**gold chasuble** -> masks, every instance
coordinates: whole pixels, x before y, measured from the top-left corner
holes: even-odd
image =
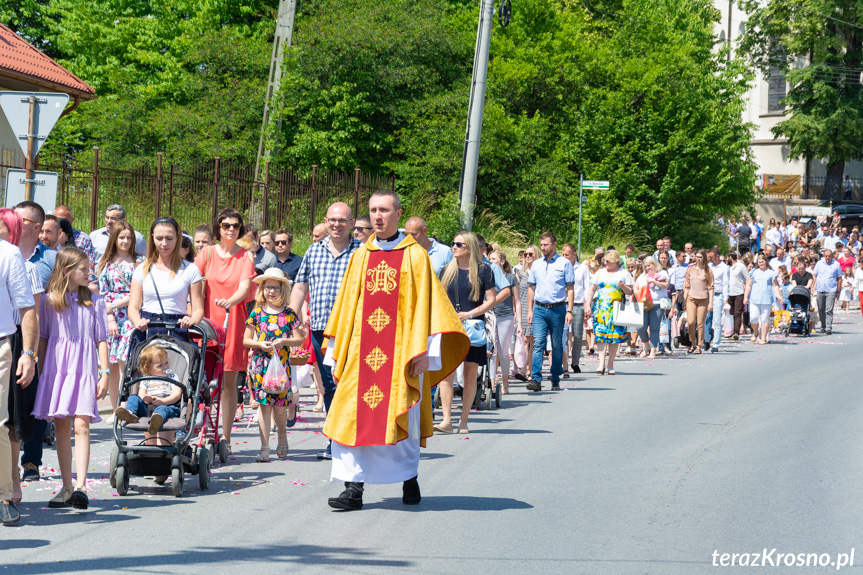
[[[335,365],[333,372],[337,387],[323,430],[324,435],[338,443],[349,447],[391,445],[408,438],[409,411],[420,399],[420,423],[421,445],[425,447],[425,439],[433,434],[431,387],[453,372],[466,356],[470,344],[462,325],[448,297],[434,272],[426,250],[408,234],[392,251],[378,249],[371,238],[352,255],[324,333],[334,347],[332,355]],[[428,352],[429,337],[441,333],[441,370],[424,372],[423,378],[409,376],[409,366],[412,359]]]

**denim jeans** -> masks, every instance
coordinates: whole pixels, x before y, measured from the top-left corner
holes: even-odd
[[[533,309],[533,322],[532,322],[534,341],[532,361],[532,379],[538,382],[542,382],[542,367],[547,338],[551,336],[552,350],[550,369],[552,384],[559,383],[562,371],[563,343],[563,334],[566,312],[566,305],[561,305],[551,309],[536,305]]]
[[[127,400],[126,409],[133,414],[139,417],[148,417],[148,404],[144,403],[140,396],[136,395],[130,395]],[[153,414],[161,414],[164,422],[170,419],[180,417],[180,408],[178,403],[171,405],[162,405],[154,408]]]
[[[664,312],[656,303],[649,312],[645,312],[643,326],[638,330],[638,334],[642,342],[648,342],[648,328],[649,330],[649,340],[651,348],[657,348],[659,344],[660,328]]]
[[[324,330],[311,330],[313,349],[316,357],[316,361],[321,374],[324,391],[324,401],[326,413],[329,413],[330,408],[336,388],[332,375],[331,368],[323,363],[325,355],[321,348],[324,337]]]

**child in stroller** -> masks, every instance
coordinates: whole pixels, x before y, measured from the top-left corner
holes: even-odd
[[[169,444],[174,440],[174,431],[165,432],[164,438],[159,432],[164,420],[180,417],[180,401],[182,397],[182,388],[171,384],[164,380],[149,380],[145,379],[139,382],[138,393],[129,396],[125,406],[118,407],[115,412],[116,417],[129,423],[137,423],[140,417],[146,417],[151,407],[154,408],[146,435],[148,445],[157,445],[156,437],[162,438]],[[139,356],[138,370],[145,376],[164,377],[176,380],[176,376],[170,369],[169,358],[166,348],[156,345],[152,345],[145,348]]]

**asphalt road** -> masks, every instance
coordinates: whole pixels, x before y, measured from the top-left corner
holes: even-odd
[[[58,486],[55,455],[48,449],[43,481],[26,486],[19,527],[0,529],[0,573],[141,572],[214,573],[265,573],[300,572],[692,574],[716,572],[723,553],[776,553],[829,553],[831,562],[856,547],[855,565],[842,571],[859,572],[863,559],[861,480],[863,476],[863,403],[860,399],[860,315],[838,315],[834,334],[764,346],[730,341],[720,354],[620,361],[617,376],[594,375],[595,360],[584,361],[588,373],[565,381],[562,392],[529,393],[518,383],[500,410],[473,414],[470,436],[435,436],[420,462],[421,505],[407,508],[400,503],[401,485],[367,486],[363,511],[346,513],[330,510],[325,500],[341,490],[329,482],[329,464],[314,457],[326,441],[319,433],[321,420],[308,411],[290,435],[290,460],[254,463],[258,443],[255,427],[244,421],[235,434],[234,459],[213,471],[211,490],[201,493],[188,475],[186,495],[178,500],[148,479],[133,478],[130,496],[114,496],[105,476],[111,443],[106,425],[94,426],[92,505],[87,511],[46,509],[46,503]],[[727,569],[734,571],[818,573],[836,571],[834,567],[780,567]]]

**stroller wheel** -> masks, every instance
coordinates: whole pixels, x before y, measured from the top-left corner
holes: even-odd
[[[204,491],[208,489],[210,480],[210,469],[211,455],[209,450],[205,447],[202,447],[199,453],[199,459],[198,470],[200,490]]]
[[[175,497],[181,497],[183,492],[184,477],[183,470],[177,467],[172,467],[172,492]]]
[[[117,488],[117,483],[116,478],[117,462],[119,454],[119,450],[116,445],[111,449],[109,468],[109,483],[112,488]]]
[[[495,398],[495,406],[499,409],[501,404],[502,390],[502,384],[498,383],[495,387],[494,400]]]
[[[217,447],[219,459],[221,463],[225,463],[228,458],[228,445],[226,439],[221,439],[219,442]]]
[[[209,466],[211,469],[215,460],[216,450],[214,442],[210,439],[208,439],[205,444],[207,449],[209,460]]]
[[[123,465],[118,465],[115,472],[115,482],[118,495],[123,496],[127,495],[129,488],[129,480],[128,469]]]

